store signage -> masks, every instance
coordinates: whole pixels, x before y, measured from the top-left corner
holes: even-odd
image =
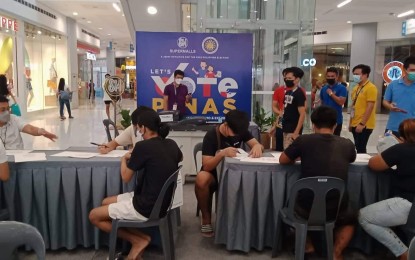
[[[307,67],[312,67],[316,65],[316,59],[312,58],[310,59],[303,59],[302,64],[302,66]]]
[[[383,72],[382,74],[384,81],[388,84],[393,81],[396,80],[400,79],[404,74],[405,69],[404,71],[403,63],[398,61],[393,61],[386,64],[387,65],[383,68]]]
[[[0,17],[0,28],[2,28],[9,29],[14,31],[18,31],[18,25],[17,21],[1,16]]]
[[[134,45],[132,44],[130,44],[130,52],[133,53],[134,51]]]
[[[186,104],[185,118],[189,118],[197,116],[203,116],[210,122],[221,122],[228,111],[235,109],[251,114],[252,84],[252,61],[253,35],[248,33],[181,33],[159,32],[137,32],[136,54],[137,78],[138,105],[149,106],[158,111],[163,109],[163,95],[165,87],[174,82],[174,71],[178,69],[184,71],[185,76],[182,82],[193,96],[190,103]]]
[[[88,52],[86,52],[86,58],[87,60],[91,60],[96,61],[96,55],[92,53]]]
[[[402,34],[405,36],[413,34],[415,34],[415,19],[410,19],[404,22],[403,21],[402,30]]]

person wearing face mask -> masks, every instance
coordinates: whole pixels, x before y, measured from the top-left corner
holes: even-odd
[[[387,123],[385,132],[392,131],[395,136],[399,138],[399,131],[398,133],[399,124],[404,120],[410,118],[415,118],[415,56],[411,56],[406,58],[404,62],[404,68],[406,72],[406,75],[404,74],[403,78],[391,82],[388,86],[385,93],[383,102],[382,103],[384,107],[390,110],[389,118]]]
[[[9,172],[8,159],[7,157],[5,148],[2,142],[0,142],[0,181],[7,181],[9,178]]]
[[[145,111],[140,115],[136,126],[140,135],[144,140],[136,144],[132,152],[125,155],[121,160],[121,176],[124,183],[130,182],[136,172],[143,171],[138,175],[134,192],[126,193],[115,196],[105,198],[102,203],[103,206],[93,209],[90,213],[89,218],[92,224],[105,232],[110,233],[112,228],[112,219],[120,219],[144,221],[148,220],[162,188],[167,179],[178,169],[178,164],[183,158],[183,154],[175,141],[166,138],[169,132],[169,126],[161,122],[159,115],[154,111]],[[120,229],[117,235],[123,239],[129,241],[132,245],[127,259],[140,259],[144,250],[150,243],[151,237],[144,233],[136,229]],[[161,208],[161,215],[165,215],[169,206],[173,193],[172,188],[167,194]]]
[[[338,70],[334,67],[329,67],[326,72],[326,80],[327,84],[323,87],[320,93],[320,97],[323,105],[329,106],[333,108],[337,111],[337,125],[334,132],[335,135],[340,136],[343,122],[342,108],[346,100],[347,94],[347,90],[341,83],[337,82],[338,74],[339,74]]]
[[[285,150],[302,132],[303,125],[305,118],[306,113],[305,110],[305,103],[306,99],[304,94],[299,85],[300,81],[304,74],[304,73],[300,68],[296,67],[286,68],[285,86],[286,85],[284,104],[284,111],[282,124],[283,130],[283,137],[284,135],[283,145]]]
[[[176,70],[174,73],[174,82],[166,86],[164,90],[164,111],[175,110],[180,110],[180,120],[184,117],[186,110],[185,104],[190,102],[192,94],[188,93],[188,89],[186,85],[181,84],[184,77],[184,72],[180,70]]]
[[[36,127],[26,123],[19,117],[10,114],[10,108],[8,99],[4,96],[0,96],[0,140],[3,144],[6,150],[20,150],[24,149],[23,142],[20,132],[21,132],[35,136],[43,136],[53,141],[58,137],[42,128]]]
[[[357,83],[356,87],[353,90],[351,96],[352,100],[350,116],[349,130],[353,135],[357,153],[368,153],[366,148],[369,138],[375,127],[376,119],[375,109],[377,100],[377,88],[368,78],[371,71],[370,67],[363,64],[359,64],[353,68],[353,81]]]
[[[337,112],[334,108],[323,105],[313,111],[311,118],[314,134],[309,134],[298,137],[280,156],[279,160],[280,164],[294,164],[298,157],[301,159],[301,173],[300,178],[314,177],[319,176],[327,176],[341,178],[347,185],[348,173],[348,167],[356,158],[356,152],[354,144],[348,139],[334,135],[338,116]],[[346,248],[354,233],[354,226],[357,222],[357,211],[350,208],[347,190],[346,188],[341,202],[338,215],[336,220],[337,208],[339,197],[337,192],[328,192],[327,197],[326,213],[328,219],[336,219],[333,256],[335,260],[343,259],[342,252]],[[313,202],[313,195],[307,190],[299,191],[295,211],[301,217],[307,219]],[[315,249],[310,240],[307,239],[305,253],[313,253]]]
[[[138,122],[139,117],[143,112],[148,111],[154,111],[150,107],[140,106],[136,109],[135,109],[131,115],[131,125],[128,127],[119,135],[113,140],[107,143],[101,144],[103,145],[98,146],[98,149],[101,154],[106,154],[117,148],[119,146],[128,146],[132,145],[134,146],[137,142],[142,141],[142,137],[136,132],[138,131],[136,126]]]
[[[235,157],[239,151],[236,149],[241,147],[242,142],[246,143],[251,148],[250,157],[262,157],[263,147],[251,134],[248,130],[249,124],[249,116],[244,112],[236,110],[230,110],[225,116],[225,122],[207,132],[203,140],[202,151],[202,166],[200,171],[197,175],[195,185],[195,192],[202,216],[201,223],[201,232],[204,237],[211,237],[214,235],[211,220],[212,193],[217,189],[218,184],[216,168],[225,157]]]

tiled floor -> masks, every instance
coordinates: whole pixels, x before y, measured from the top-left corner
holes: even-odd
[[[78,109],[73,110],[74,119],[67,119],[61,122],[58,116],[58,109],[30,115],[25,119],[33,125],[42,127],[57,134],[59,138],[55,143],[41,137],[24,136],[25,149],[65,149],[70,146],[90,146],[89,142],[101,142],[105,141],[106,137],[102,123],[102,119],[105,118],[104,105],[102,100],[97,100],[94,105],[87,102]],[[260,252],[253,250],[248,254],[237,252],[229,252],[223,246],[215,245],[212,239],[202,238],[199,232],[199,220],[195,216],[196,201],[193,189],[194,182],[190,179],[186,183],[184,187],[184,205],[181,210],[182,214],[182,225],[179,229],[179,233],[178,240],[176,244],[176,259],[270,259],[271,255],[271,249]],[[47,252],[47,259],[56,259],[60,260],[69,259],[107,259],[107,248],[103,248],[97,251],[92,248],[87,249],[83,248],[69,251],[63,249],[59,251]],[[385,115],[378,115],[378,125],[370,139],[369,148],[369,152],[375,152],[377,137],[383,133],[387,118]],[[393,259],[382,255],[367,257],[357,251],[346,252],[345,259]],[[157,249],[151,247],[144,255],[144,259],[163,259],[161,252]],[[294,259],[293,255],[290,250],[286,250],[276,259]],[[19,252],[20,259],[36,259],[33,253]],[[124,102],[124,107],[135,107],[135,102],[131,100]],[[346,131],[347,124],[344,124],[344,130],[341,135],[351,138],[351,134]],[[348,119],[348,115],[345,113],[345,123]]]

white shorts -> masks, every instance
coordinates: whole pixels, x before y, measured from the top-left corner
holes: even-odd
[[[134,192],[130,192],[128,193],[121,194],[117,196],[117,202],[115,203],[110,204],[108,208],[109,214],[109,216],[113,219],[138,220],[143,221],[145,221],[149,219],[143,216],[138,212],[136,210],[133,205],[132,201],[134,194]]]

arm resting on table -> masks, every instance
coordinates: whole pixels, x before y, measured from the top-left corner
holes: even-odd
[[[125,155],[121,160],[121,177],[123,181],[123,182],[127,183],[131,180],[134,175],[135,172],[132,170],[128,168],[127,163],[127,159]],[[129,153],[128,153],[126,154],[131,154]]]
[[[9,168],[7,160],[6,162],[2,163],[0,163],[0,180],[3,181],[7,181],[9,178]]]
[[[390,168],[384,160],[380,154],[376,155],[371,158],[370,159],[368,164],[369,168],[375,171],[382,171],[386,170]]]

